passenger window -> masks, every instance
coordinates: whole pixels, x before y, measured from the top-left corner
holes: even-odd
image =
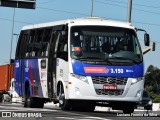
[[[57,57],[61,58],[67,61],[68,61],[68,45],[67,36],[63,36],[63,39],[62,37],[60,41],[59,39],[58,49],[57,53]]]
[[[37,29],[31,30],[29,39],[27,45],[25,56],[25,57],[29,58],[30,57],[47,57],[48,55],[48,49],[51,35],[52,31],[52,28],[46,28],[44,29]]]

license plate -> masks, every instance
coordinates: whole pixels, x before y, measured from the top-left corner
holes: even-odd
[[[117,90],[117,85],[115,84],[104,84],[103,89],[106,90]]]

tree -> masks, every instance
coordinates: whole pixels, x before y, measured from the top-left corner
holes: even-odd
[[[159,68],[152,66],[154,65],[150,65],[147,69],[147,72],[145,74],[145,85],[150,86],[150,85],[154,86],[154,87],[159,85],[160,83],[160,69],[157,69]]]
[[[152,65],[151,65],[147,68],[147,72],[145,74],[145,89],[153,99],[154,102],[160,102],[160,96],[159,98],[160,90],[160,69],[156,67],[155,67]]]

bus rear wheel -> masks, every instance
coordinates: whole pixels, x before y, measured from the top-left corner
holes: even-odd
[[[28,87],[26,91],[25,98],[24,107],[35,108],[43,108],[44,106],[44,101],[42,99],[38,98],[31,97],[30,94],[29,88]]]
[[[24,108],[25,107],[29,107],[30,105],[30,91],[28,86],[25,90],[26,90],[25,93]]]

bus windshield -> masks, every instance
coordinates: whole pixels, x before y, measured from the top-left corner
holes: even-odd
[[[87,60],[91,61],[95,61],[95,59],[101,61],[108,61],[111,63],[116,63],[121,62],[126,63],[124,62],[133,63],[137,63],[142,62],[142,54],[138,40],[135,32],[131,29],[116,27],[111,27],[105,26],[107,27],[101,26],[74,26],[72,27],[71,28],[71,58],[83,61],[83,60],[87,61]]]

